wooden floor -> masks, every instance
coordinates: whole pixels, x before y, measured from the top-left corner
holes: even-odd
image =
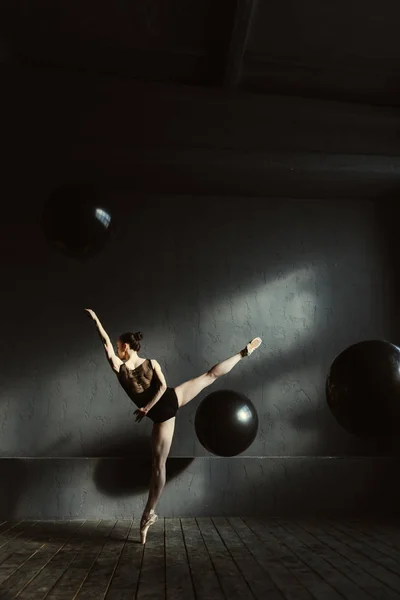
[[[134,521],[4,522],[0,524],[0,598],[71,600],[75,598],[95,600],[168,599],[200,600],[233,599],[287,600],[400,599],[400,521],[334,520],[312,519],[302,520],[235,518],[161,519],[150,529],[146,546],[138,544],[138,524]]]

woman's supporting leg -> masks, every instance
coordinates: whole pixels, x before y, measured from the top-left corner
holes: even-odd
[[[183,406],[189,402],[194,398],[205,388],[215,382],[216,379],[230,372],[234,367],[243,357],[251,354],[254,350],[260,346],[262,342],[261,338],[255,338],[240,352],[218,364],[214,366],[208,371],[198,377],[185,382],[174,389],[177,395],[179,407]]]
[[[168,457],[172,443],[175,425],[175,417],[161,423],[154,423],[152,433],[151,443],[152,447],[152,474],[149,493],[147,503],[141,521],[141,539],[143,545],[146,541],[148,527],[156,521],[154,511],[164,488],[166,480],[166,461]]]

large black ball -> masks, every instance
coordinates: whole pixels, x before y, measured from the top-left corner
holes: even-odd
[[[376,340],[371,340],[352,345],[336,357],[332,364],[326,383],[327,402],[338,423],[350,433],[363,437],[376,437],[389,436],[397,432],[400,425],[400,349],[389,342]]]
[[[63,253],[75,258],[86,258],[101,250],[107,241],[111,230],[112,221],[110,212],[104,203],[104,199],[96,187],[88,184],[64,186],[54,191],[45,204],[43,212],[43,225],[45,235],[50,244]]]
[[[252,443],[257,435],[258,427],[258,416],[254,406],[247,397],[232,390],[218,390],[208,395],[200,404],[196,412],[195,421],[195,430],[200,443],[210,452],[219,456],[233,456],[244,452]]]

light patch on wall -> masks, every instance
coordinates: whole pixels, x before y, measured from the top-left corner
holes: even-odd
[[[226,341],[230,339],[232,346],[236,346],[238,342],[238,337],[257,334],[265,338],[275,351],[288,351],[294,344],[306,340],[316,325],[317,315],[316,299],[317,295],[317,270],[314,265],[297,269],[287,273],[280,274],[275,278],[266,282],[261,280],[258,286],[255,282],[251,288],[227,291],[225,298],[220,301],[204,299],[204,306],[200,312],[201,328],[213,342],[221,343],[226,348]],[[216,333],[214,339],[212,336],[214,328]],[[242,333],[238,335],[238,328]]]
[[[286,274],[271,281],[256,292],[257,312],[256,317],[264,322],[274,339],[275,350],[288,350],[294,343],[307,337],[315,323],[316,313],[316,277],[315,270],[310,267],[305,267]]]
[[[321,365],[316,364],[303,368],[297,368],[292,371],[281,374],[274,379],[264,382],[261,390],[256,388],[252,392],[252,398],[263,395],[263,413],[268,413],[270,421],[273,425],[269,430],[266,445],[274,448],[274,452],[291,455],[295,448],[295,454],[308,455],[317,452],[321,439],[320,419],[323,411],[327,410],[324,401],[324,384],[326,375]],[[262,420],[263,414],[258,414]]]
[[[183,477],[188,480],[186,500],[184,500],[184,504],[188,505],[188,498],[190,498],[190,506],[192,506],[196,503],[204,506],[207,499],[209,489],[210,489],[209,473],[199,472],[201,473],[194,473],[190,467],[184,471],[185,472],[168,483],[168,487],[174,487],[179,497],[180,496],[179,491]]]
[[[262,392],[268,409],[274,410],[278,414],[286,413],[281,417],[284,421],[289,416],[305,410],[309,410],[318,405],[318,397],[321,392],[321,381],[325,381],[325,375],[320,364],[315,365],[302,368],[296,368],[291,372],[284,373],[272,380],[264,381]],[[254,389],[254,394],[257,394],[258,390]]]

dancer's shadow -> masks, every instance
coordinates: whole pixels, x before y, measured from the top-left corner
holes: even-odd
[[[118,437],[115,442],[110,441],[106,446],[102,445],[101,452],[103,457],[99,458],[94,473],[94,481],[97,488],[101,493],[113,497],[126,496],[140,494],[148,490],[152,466],[152,458],[151,449],[148,437],[141,437],[133,438],[131,434],[126,434],[125,438]],[[167,483],[180,475],[193,462],[194,458],[190,457],[177,458],[171,457],[167,461]],[[95,448],[91,448],[91,455],[95,454]]]

